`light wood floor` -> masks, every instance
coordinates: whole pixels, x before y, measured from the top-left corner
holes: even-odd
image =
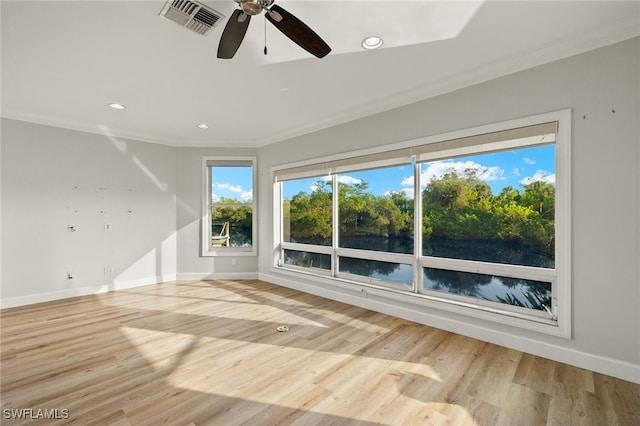
[[[68,411],[69,419],[36,424],[195,425],[357,424],[368,425],[640,425],[640,386],[631,383],[418,324],[257,281],[175,282],[171,283],[2,310],[1,388],[3,425],[31,423],[6,418],[11,409],[53,410],[61,417]],[[290,326],[288,333],[275,331],[280,324]]]

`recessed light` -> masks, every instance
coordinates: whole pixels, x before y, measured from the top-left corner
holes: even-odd
[[[371,36],[364,39],[361,44],[363,48],[367,49],[368,50],[376,49],[382,46],[383,42],[382,38],[378,36]]]
[[[109,106],[110,107],[114,109],[124,110],[127,107],[123,105],[118,103],[110,103]]]
[[[198,126],[197,127],[201,129],[207,129],[210,127],[206,124],[202,123],[203,124],[198,124]]]

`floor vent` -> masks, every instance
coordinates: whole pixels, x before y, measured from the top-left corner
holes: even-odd
[[[172,21],[194,32],[202,35],[206,35],[210,29],[220,22],[224,15],[198,2],[190,0],[169,0],[164,7],[160,14],[164,18]]]

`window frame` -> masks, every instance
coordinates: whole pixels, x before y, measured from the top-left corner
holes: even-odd
[[[320,248],[311,245],[286,243],[274,232],[274,270],[290,272],[302,272],[318,276],[314,272],[280,262],[284,249],[332,254],[331,274],[323,274],[327,280],[359,285],[365,288],[378,289],[391,299],[408,300],[426,306],[567,338],[571,336],[571,109],[549,113],[420,138],[387,146],[387,151],[364,150],[291,165],[276,166],[271,170],[274,177],[274,229],[282,227],[281,221],[282,191],[278,176],[287,176],[291,179],[302,178],[307,171],[332,170],[331,164],[339,162],[341,167],[351,170],[350,162],[358,169],[362,167],[377,168],[387,155],[391,158],[408,149],[413,156],[414,172],[414,251],[412,255],[340,248],[336,233],[338,221],[338,199],[337,174],[333,174],[334,212],[334,227],[333,246]],[[422,256],[422,202],[420,177],[420,164],[427,161],[544,145],[552,143],[555,147],[555,264],[553,268],[544,268]],[[552,312],[540,311],[422,288],[423,267],[551,282]],[[395,285],[339,272],[339,258],[344,255],[364,259],[408,263],[411,258],[413,265],[413,283],[411,291],[399,290]],[[554,141],[537,140],[527,137],[514,144],[513,140],[484,143],[482,139],[483,135],[499,132],[509,132],[530,126],[538,126],[551,122],[557,123]],[[459,145],[466,137],[473,141],[471,146]],[[376,160],[367,164],[367,157]],[[454,140],[453,147],[446,144]]]
[[[558,305],[557,307],[558,293],[557,264],[552,268],[545,268],[503,263],[497,263],[421,255],[422,247],[420,247],[418,261],[421,272],[426,268],[431,268],[468,273],[473,273],[496,276],[547,282],[551,283],[551,320],[549,313],[497,302],[480,299],[475,299],[474,303],[480,309],[494,309],[507,311],[511,314],[529,316],[533,320],[554,325],[557,321]],[[519,128],[509,128],[499,129],[490,133],[499,133],[514,134],[503,140],[483,143],[486,134],[480,134],[434,143],[443,145],[443,149],[435,150],[428,144],[421,146],[425,149],[420,150],[418,165],[424,163],[440,160],[450,160],[471,155],[480,155],[509,150],[530,148],[540,146],[553,145],[556,149],[554,174],[558,175],[558,131],[557,127],[553,138],[536,136],[516,137]],[[443,292],[423,288],[423,273],[417,273],[416,284],[417,292],[427,297],[442,298]],[[451,299],[451,303],[459,303],[468,304],[470,297],[458,295],[454,293],[448,293],[444,296]],[[472,144],[449,148],[450,142],[454,145],[466,139],[476,142]],[[414,238],[422,244],[422,226],[416,230]],[[555,237],[555,246],[556,260],[559,247],[559,239]],[[556,205],[555,229],[558,230],[558,206]],[[419,199],[420,209],[422,209],[422,198],[420,192],[415,195]],[[421,175],[421,170],[417,169],[415,176],[417,182]],[[545,127],[543,122],[522,128],[541,126]],[[415,187],[422,188],[423,182],[419,182]],[[555,187],[557,200],[558,187],[556,183]],[[559,124],[559,119],[552,122]]]
[[[202,211],[200,227],[201,233],[201,257],[229,256],[257,256],[257,249],[258,245],[257,238],[257,219],[258,215],[257,208],[257,158],[252,156],[202,156]],[[252,231],[251,247],[236,247],[214,246],[211,243],[212,239],[211,222],[211,209],[214,205],[213,198],[211,176],[211,169],[216,166],[226,167],[233,166],[241,166],[251,167],[252,175]]]

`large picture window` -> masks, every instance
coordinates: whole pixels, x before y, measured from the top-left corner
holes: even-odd
[[[232,158],[204,157],[203,162],[204,188],[205,192],[204,200],[202,248],[203,255],[246,254],[255,254],[255,220],[256,216],[254,191],[255,185],[255,158]]]
[[[510,317],[555,327],[565,336],[569,333],[570,288],[569,115],[566,111],[487,127],[476,133],[471,131],[414,141],[392,150],[273,170],[277,194],[281,194],[279,207],[281,226],[277,267],[302,271],[348,282],[403,293],[421,300],[462,308],[488,318],[496,314],[502,319]]]

